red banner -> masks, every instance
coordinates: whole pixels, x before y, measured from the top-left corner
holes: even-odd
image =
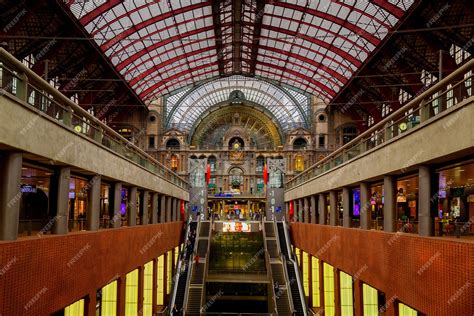
[[[294,201],[290,201],[289,206],[289,214],[290,216],[294,215]]]
[[[267,166],[265,163],[263,173],[264,180],[264,184],[267,184],[268,178],[268,173]]]
[[[211,173],[210,168],[210,164],[207,165],[206,178],[206,183],[209,184],[210,182]]]

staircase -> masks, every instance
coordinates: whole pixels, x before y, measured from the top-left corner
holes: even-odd
[[[198,288],[190,287],[189,289],[189,293],[187,306],[186,315],[200,315],[201,304],[201,300],[202,288]]]
[[[291,310],[289,302],[288,293],[287,289],[282,289],[276,293],[276,303],[278,314],[279,315],[291,315]]]
[[[188,315],[199,315],[201,307],[205,279],[205,273],[210,235],[211,222],[207,221],[201,221],[199,225],[199,230],[196,238],[197,246],[195,250],[195,255],[199,256],[199,263],[196,263],[194,257],[190,257],[189,272],[190,278],[187,283],[184,284],[185,287],[184,292],[188,295],[184,295],[183,299],[188,301],[184,304],[185,314]]]

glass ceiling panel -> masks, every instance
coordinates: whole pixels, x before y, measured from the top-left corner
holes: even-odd
[[[220,1],[215,15],[211,1],[201,0],[159,1],[134,1],[112,0],[78,1],[63,0],[74,15],[94,39],[112,63],[136,91],[143,100],[150,101],[157,97],[166,95],[190,85],[199,85],[199,81],[231,75],[259,76],[276,81],[280,85],[289,85],[329,101],[338,93],[413,4],[415,0],[375,0],[319,1],[295,0],[267,1],[263,5],[254,0],[242,1],[241,25],[239,41],[234,43],[235,13],[232,1]]]
[[[273,114],[284,131],[299,127],[308,127],[310,111],[310,100],[308,96],[300,92],[294,91],[288,88],[281,88],[263,80],[241,76],[232,76],[211,81],[201,85],[193,90],[186,89],[176,94],[171,94],[166,100],[166,119],[168,128],[172,127],[187,131],[190,131],[195,122],[201,115],[212,107],[223,102],[227,102],[232,92],[238,90],[244,94],[246,100],[263,107]]]

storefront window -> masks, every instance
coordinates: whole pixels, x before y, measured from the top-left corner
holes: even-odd
[[[412,177],[405,178],[397,181],[397,206],[398,230],[409,233],[417,233],[418,213],[418,176],[414,176]]]
[[[69,188],[69,213],[70,225],[69,230],[72,231],[85,230],[86,215],[87,207],[87,196],[89,188],[88,182],[85,180],[71,177]]]
[[[50,227],[45,227],[49,221],[53,219],[55,215],[50,208],[50,187],[52,172],[40,169],[28,167],[23,167],[21,175],[21,192],[20,215],[19,227],[18,232],[19,236],[25,236],[34,234],[39,232],[46,233],[52,228]]]
[[[383,211],[384,199],[383,184],[378,184],[380,185],[375,185],[371,186],[371,191],[370,206],[372,218],[372,228],[378,230],[383,230]]]

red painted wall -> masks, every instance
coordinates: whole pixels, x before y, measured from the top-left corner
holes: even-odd
[[[0,315],[4,316],[31,315],[48,315],[94,292],[119,276],[125,274],[177,246],[180,240],[182,228],[182,222],[169,223],[104,230],[96,232],[79,232],[61,236],[49,235],[24,239],[12,242],[0,242]]]
[[[359,279],[385,293],[386,301],[395,296],[402,302],[427,315],[452,315],[461,316],[474,314],[474,242],[453,239],[429,237],[421,237],[416,235],[399,233],[395,234],[379,231],[369,231],[312,224],[294,223],[291,227],[291,235],[295,246],[311,254],[341,270],[352,275],[360,274]],[[392,304],[387,311],[386,315],[396,315]]]

